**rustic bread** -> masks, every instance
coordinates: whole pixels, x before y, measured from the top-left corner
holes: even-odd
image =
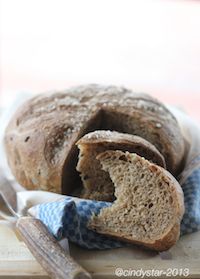
[[[99,129],[108,129],[138,135],[144,138],[156,146],[156,147],[165,158],[168,171],[169,169],[174,175],[179,171],[184,153],[184,141],[177,122],[175,118],[163,104],[147,95],[134,93],[130,90],[121,87],[109,86],[90,85],[86,86],[76,87],[63,92],[48,93],[37,96],[26,102],[19,108],[12,118],[5,132],[5,144],[8,162],[12,172],[19,183],[28,189],[40,189],[68,194],[77,186],[80,181],[76,168],[78,156],[78,148],[74,145],[85,133]]]
[[[179,184],[169,172],[158,166],[133,153],[118,151],[106,151],[97,155],[97,159],[100,160],[103,170],[108,172],[114,184],[116,200],[111,207],[103,208],[97,216],[93,215],[89,222],[88,227],[102,234],[109,235],[128,242],[138,244],[160,251],[167,250],[178,240],[180,231],[180,224],[184,211],[184,206],[183,193]]]
[[[128,151],[132,153],[135,153],[165,168],[166,166],[164,158],[158,150],[152,144],[140,137],[128,134],[111,131],[98,130],[87,134],[82,137],[77,143],[80,150],[79,155],[79,160],[76,168],[80,173],[84,189],[81,196],[82,198],[98,200],[110,201],[114,201],[114,186],[112,182],[108,173],[102,170],[100,162],[96,158],[97,155],[102,152],[108,150],[117,150]]]

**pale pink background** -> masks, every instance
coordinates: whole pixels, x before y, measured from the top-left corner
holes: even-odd
[[[181,106],[200,122],[200,1],[182,1],[104,0],[99,1],[89,0],[11,0],[0,0],[1,4],[0,11],[1,28],[0,33],[1,44],[0,55],[1,77],[0,106],[8,105],[11,100],[17,93],[25,91],[35,93],[49,90],[66,88],[72,85],[87,83],[119,84],[129,87],[136,91],[149,92],[163,101]]]

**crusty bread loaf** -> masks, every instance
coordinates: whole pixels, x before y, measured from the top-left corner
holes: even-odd
[[[180,224],[184,211],[183,193],[179,184],[169,172],[158,166],[133,153],[118,151],[106,151],[97,155],[97,159],[101,162],[103,170],[109,172],[110,177],[114,183],[116,200],[111,207],[103,208],[97,216],[93,216],[89,222],[88,227],[102,234],[112,236],[125,241],[142,245],[160,251],[167,250],[178,240],[180,231]]]
[[[87,134],[82,137],[77,143],[80,150],[79,155],[79,160],[76,168],[80,173],[84,188],[81,197],[88,199],[100,200],[105,201],[114,201],[114,186],[110,178],[109,174],[102,169],[99,160],[96,159],[96,156],[100,153],[107,150],[117,150],[128,151],[132,153],[135,153],[165,168],[166,166],[164,158],[158,150],[152,144],[140,137],[128,134],[111,131],[99,130]]]
[[[121,87],[109,86],[87,85],[89,86],[76,87],[63,92],[50,93],[37,96],[28,101],[18,109],[12,118],[6,130],[5,137],[5,145],[9,165],[18,182],[25,187],[29,189],[41,189],[69,194],[77,186],[80,181],[76,168],[78,153],[78,149],[75,145],[79,138],[88,132],[100,129],[108,129],[138,135],[144,138],[156,146],[157,148],[165,158],[168,170],[175,174],[179,171],[184,154],[184,141],[179,128],[177,121],[167,108],[158,101],[145,94],[137,94],[127,89]]]

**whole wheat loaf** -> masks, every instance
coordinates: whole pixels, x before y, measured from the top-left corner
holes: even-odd
[[[167,167],[173,174],[177,174],[181,167],[185,150],[183,137],[177,122],[175,118],[164,105],[155,99],[145,94],[137,94],[128,89],[122,87],[110,86],[89,85],[74,88],[61,92],[48,93],[39,95],[24,103],[17,111],[12,118],[5,132],[5,147],[9,165],[13,174],[18,182],[28,189],[39,189],[70,194],[79,183],[80,179],[76,170],[76,166],[78,158],[78,149],[75,144],[85,133],[99,129],[106,129],[138,135],[152,143],[165,158]]]

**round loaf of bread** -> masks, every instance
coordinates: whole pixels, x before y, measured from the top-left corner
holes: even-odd
[[[164,156],[168,170],[175,175],[179,172],[184,155],[184,140],[177,122],[175,118],[163,104],[148,95],[135,93],[128,89],[120,87],[110,86],[89,85],[72,88],[67,91],[43,94],[37,96],[31,99],[19,108],[12,118],[5,132],[5,144],[8,162],[13,174],[18,182],[28,189],[40,189],[68,194],[78,186],[80,179],[76,171],[76,167],[78,156],[78,149],[75,143],[85,134],[91,131],[100,130],[113,130],[140,136],[152,143],[160,152]]]

